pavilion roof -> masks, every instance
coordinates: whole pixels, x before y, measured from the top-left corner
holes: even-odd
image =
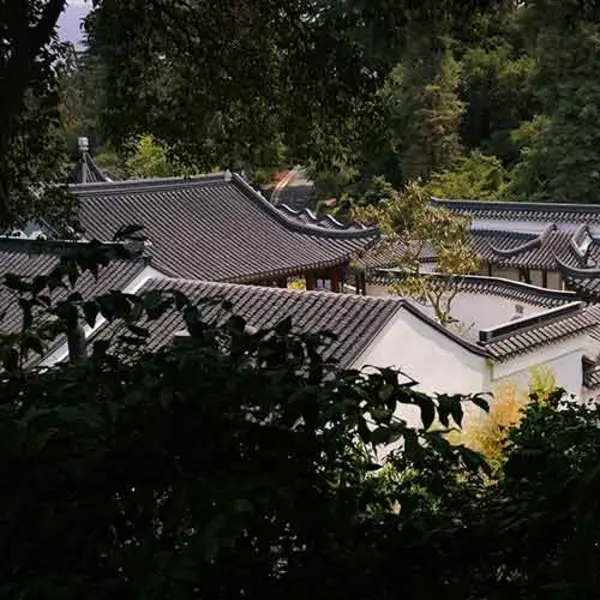
[[[132,181],[71,186],[80,203],[80,222],[86,237],[109,240],[118,228],[125,225],[138,224],[144,226],[144,234],[152,245],[153,263],[157,269],[170,276],[217,281],[250,282],[287,276],[346,264],[353,256],[373,244],[380,237],[377,228],[327,227],[319,222],[304,222],[295,215],[274,207],[238,175],[217,174],[184,179],[179,178]]]

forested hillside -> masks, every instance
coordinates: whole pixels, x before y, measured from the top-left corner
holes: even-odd
[[[94,129],[104,134],[103,140],[125,155],[134,137],[150,133],[178,158],[204,169],[228,166],[250,170],[300,162],[312,166],[322,195],[336,195],[352,183],[361,192],[374,175],[382,175],[398,188],[416,177],[429,184],[432,193],[452,197],[563,202],[594,202],[600,171],[598,110],[600,106],[600,84],[597,69],[599,13],[594,2],[556,0],[444,2],[403,3],[395,2],[344,3],[346,8],[301,0],[284,4],[276,1],[211,3],[151,2],[152,9],[143,10],[137,1],[103,1],[89,20],[90,48],[86,68],[92,87]]]
[[[168,0],[102,0],[94,3],[87,21],[88,45],[84,56],[65,53],[55,42],[56,17],[66,5],[66,0],[46,2],[49,20],[33,28],[43,2],[32,0],[22,5],[30,16],[2,22],[2,37],[27,50],[0,64],[4,91],[0,143],[15,155],[1,167],[2,198],[18,197],[20,217],[38,202],[19,190],[19,182],[59,173],[60,139],[66,140],[73,159],[78,134],[90,136],[101,165],[120,176],[148,176],[230,168],[258,176],[298,163],[310,167],[322,198],[350,191],[355,199],[370,190],[373,176],[382,176],[397,188],[418,177],[435,196],[592,203],[600,175],[597,113],[600,102],[597,68],[600,10],[594,0],[426,0],[422,2],[360,0],[332,3],[319,0],[196,1]],[[37,154],[26,173],[18,170],[33,148]],[[42,61],[30,62],[40,45],[47,42]],[[30,87],[23,87],[19,74],[28,74]]]

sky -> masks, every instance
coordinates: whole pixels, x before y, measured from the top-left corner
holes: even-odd
[[[58,23],[59,29],[59,37],[61,41],[66,41],[71,42],[77,46],[81,46],[83,39],[83,33],[81,30],[81,21],[88,13],[92,7],[91,0],[70,0]]]

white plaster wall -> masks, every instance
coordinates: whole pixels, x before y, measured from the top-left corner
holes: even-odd
[[[564,289],[564,286],[562,278],[559,272],[555,271],[549,271],[547,275],[547,288],[552,289],[560,290]]]
[[[578,399],[582,397],[582,359],[589,338],[585,334],[565,340],[561,343],[540,347],[537,351],[524,354],[502,363],[495,363],[492,368],[492,385],[496,386],[509,382],[527,391],[532,369],[538,365],[551,370],[555,378],[557,386],[563,388]]]
[[[451,305],[451,313],[454,318],[458,319],[463,326],[472,328],[470,334],[475,338],[478,334],[478,330],[496,326],[508,322],[517,315],[517,306],[522,307],[523,311],[520,317],[526,317],[540,312],[544,310],[535,304],[529,304],[490,294],[458,293]],[[390,296],[387,286],[369,285],[366,292],[370,296]],[[418,304],[419,309],[431,317],[435,315],[430,305]]]
[[[417,389],[428,394],[445,393],[451,394],[456,393],[467,394],[476,393],[490,389],[489,368],[484,357],[472,353],[405,310],[401,309],[352,366],[357,369],[369,366],[397,368],[418,383]],[[420,426],[420,413],[415,407],[402,407],[395,416],[405,419],[413,426]]]
[[[492,276],[507,279],[513,281],[519,281],[519,272],[517,268],[509,267],[504,267],[496,265],[492,265]]]

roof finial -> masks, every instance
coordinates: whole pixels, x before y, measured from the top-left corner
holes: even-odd
[[[231,181],[232,177],[232,174],[230,170],[228,168],[224,173],[224,178],[226,182],[227,182]]]
[[[80,153],[82,154],[89,151],[89,141],[88,137],[79,137],[78,140],[78,148]]]

